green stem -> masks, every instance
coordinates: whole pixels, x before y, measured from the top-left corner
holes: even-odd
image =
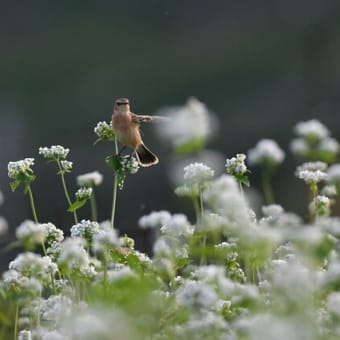
[[[262,186],[265,200],[266,204],[273,204],[274,202],[274,197],[270,181],[270,173],[264,170],[262,173]]]
[[[14,340],[18,339],[17,338],[18,326],[19,310],[19,306],[17,302],[15,312],[15,317],[14,332]]]
[[[32,191],[30,186],[28,184],[28,188],[27,191],[29,195],[29,200],[33,216],[34,222],[37,223],[38,223],[38,220],[35,207],[33,195]]]
[[[97,216],[97,208],[95,196],[94,191],[93,189],[92,194],[90,198],[91,214],[92,221],[97,221],[98,217]]]
[[[242,197],[244,197],[244,193],[242,183],[240,182],[238,182],[239,186],[239,189]]]
[[[206,251],[207,235],[206,230],[203,229],[203,234],[204,232],[202,243],[202,249],[200,263],[201,266],[206,264]],[[199,222],[203,227],[203,218],[204,210],[203,199],[202,190],[200,190],[199,197],[199,203],[200,215]]]
[[[64,173],[61,166],[60,160],[57,160],[57,162],[61,178],[63,188],[65,195],[66,198],[69,205],[70,207],[72,203],[73,202],[71,202],[67,187],[64,175]],[[78,219],[76,211],[73,212],[75,224],[79,223],[78,222]]]
[[[116,205],[117,197],[118,177],[118,175],[116,172],[114,175],[113,198],[112,205],[111,221],[111,225],[113,229],[115,228],[114,224],[115,218]],[[117,140],[115,137],[115,150],[116,156],[118,153],[118,147]]]

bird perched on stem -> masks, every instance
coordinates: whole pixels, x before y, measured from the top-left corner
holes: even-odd
[[[113,131],[118,141],[125,147],[129,147],[134,149],[138,162],[143,167],[148,167],[158,163],[159,161],[158,157],[145,146],[142,140],[139,125],[143,122],[165,121],[167,118],[158,116],[140,115],[131,112],[128,98],[120,98],[116,100],[112,116],[112,125]]]

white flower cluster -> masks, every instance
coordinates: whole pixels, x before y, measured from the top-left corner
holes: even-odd
[[[77,176],[77,182],[78,186],[83,187],[83,186],[88,187],[98,186],[102,183],[103,179],[103,176],[98,171],[94,171],[94,172],[87,173]]]
[[[71,227],[71,237],[76,238],[82,238],[89,241],[92,240],[92,236],[100,231],[100,228],[98,223],[94,221],[86,220],[82,220],[81,222]]]
[[[263,139],[258,142],[256,146],[248,151],[248,158],[249,164],[254,165],[263,165],[267,164],[274,165],[279,165],[284,161],[285,155],[284,151],[282,150],[274,140],[268,139]]]
[[[73,166],[73,162],[65,160],[63,160],[59,163],[61,164],[62,171],[66,173],[71,171]]]
[[[185,214],[175,214],[171,216],[171,217],[160,229],[162,233],[167,235],[182,236],[187,237],[193,234],[194,228],[189,222]]]
[[[118,238],[116,230],[112,229],[111,225],[100,225],[100,227],[98,231],[93,235],[93,241],[92,248],[95,254],[97,254],[108,255],[111,250],[116,248],[119,244],[119,238]]]
[[[45,241],[47,235],[46,235],[44,226],[40,224],[38,224],[30,220],[26,220],[23,222],[17,227],[16,232],[16,237],[21,243],[26,244],[28,243],[33,245],[36,244],[40,244]]]
[[[172,144],[174,148],[179,148],[186,145],[193,144],[203,145],[206,140],[210,137],[214,130],[215,125],[214,122],[214,118],[205,105],[194,97],[188,99],[186,105],[179,107],[171,107],[160,110],[159,114],[170,117],[170,123],[166,124],[160,124],[157,127],[157,132],[159,132],[159,137]]]
[[[75,194],[77,200],[81,200],[88,199],[92,196],[93,191],[92,187],[80,187]]]
[[[214,175],[214,170],[207,166],[202,163],[192,163],[185,167],[184,168],[184,180],[187,185],[199,184],[199,185],[204,183],[207,181],[212,179]]]
[[[337,184],[340,183],[340,164],[334,164],[330,166],[329,167],[327,173],[327,178],[328,182]]]
[[[302,165],[297,167],[296,174],[297,177],[303,180],[308,184],[314,183],[318,183],[327,179],[327,173],[325,172],[327,169],[327,164],[323,162],[311,162],[303,163]]]
[[[245,164],[246,155],[244,154],[236,154],[236,157],[232,157],[231,159],[226,159],[226,165],[225,163],[226,171],[227,173],[231,175],[242,175],[246,173],[247,171],[247,167]]]
[[[29,175],[33,172],[31,168],[34,164],[34,158],[25,158],[24,160],[14,161],[10,161],[8,164],[8,177],[12,179],[16,179],[18,175],[23,174]]]
[[[163,210],[161,211],[154,211],[147,215],[142,216],[139,220],[139,225],[142,229],[151,228],[159,228],[166,224],[171,218],[171,214],[167,211]]]
[[[310,159],[324,159],[328,160],[333,158],[338,154],[340,150],[340,146],[338,142],[334,138],[330,137],[330,132],[322,123],[315,119],[299,123],[295,126],[294,131],[298,137],[294,139],[291,144],[291,149],[293,153],[299,156],[306,157]]]
[[[112,127],[112,122],[108,123],[104,121],[101,121],[100,123],[99,121],[94,129],[95,134],[98,136],[99,140],[110,140],[114,138],[114,135]]]
[[[49,159],[65,159],[70,151],[71,150],[60,145],[53,145],[50,147],[40,147],[39,150],[39,154],[41,154],[44,158]]]

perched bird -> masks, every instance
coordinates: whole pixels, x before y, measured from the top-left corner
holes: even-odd
[[[112,116],[112,125],[113,131],[118,141],[125,147],[129,147],[134,149],[138,162],[143,167],[148,167],[158,163],[159,161],[158,157],[145,146],[142,140],[139,125],[143,122],[163,121],[167,119],[165,117],[144,115],[138,115],[130,111],[129,99],[125,98],[120,98],[116,100]]]

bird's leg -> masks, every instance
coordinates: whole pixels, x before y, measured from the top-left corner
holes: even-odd
[[[117,156],[121,156],[122,152],[127,148],[125,147],[127,146],[123,145],[118,154],[117,155]]]

